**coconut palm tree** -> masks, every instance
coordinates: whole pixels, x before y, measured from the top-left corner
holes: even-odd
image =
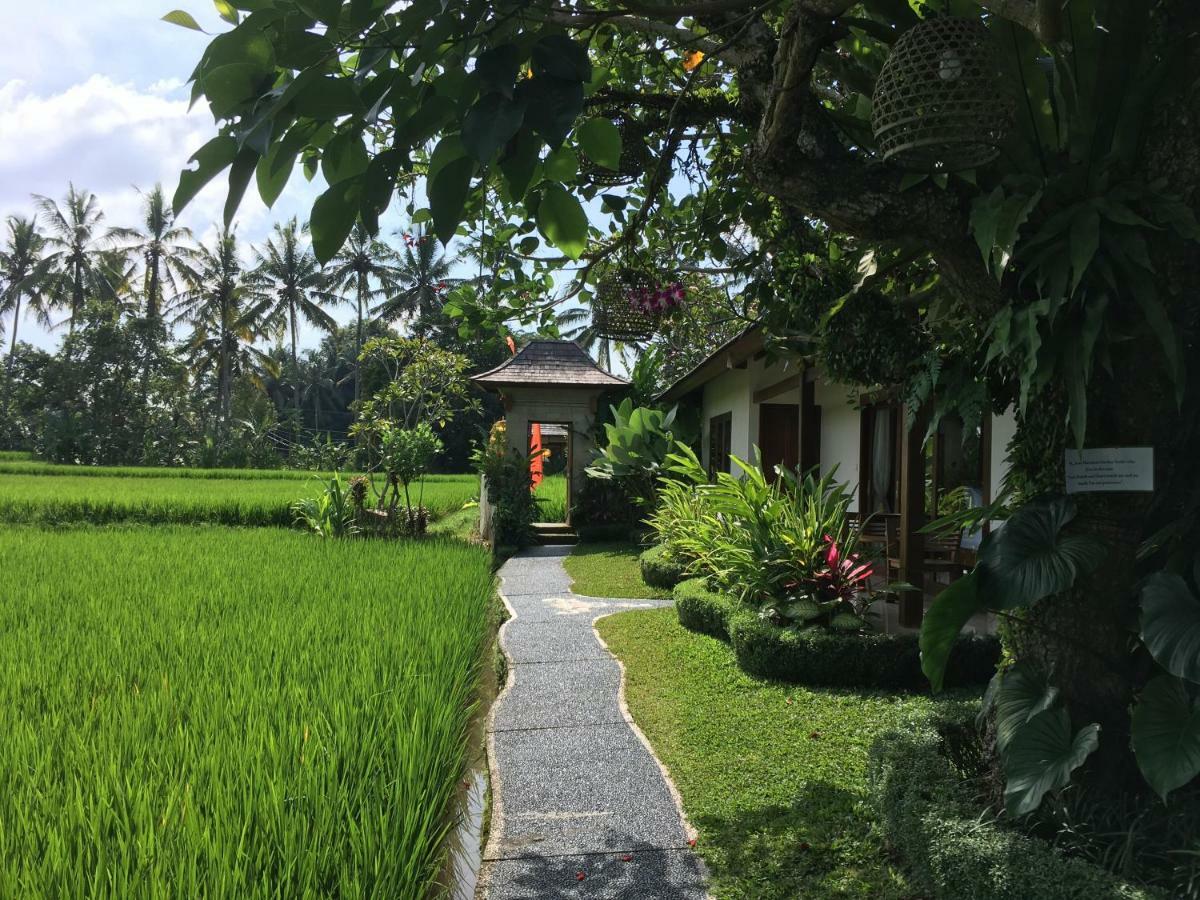
[[[299,331],[301,319],[328,332],[336,328],[336,322],[323,305],[336,305],[341,299],[329,289],[327,280],[311,249],[302,243],[302,230],[295,218],[285,223],[276,224],[273,237],[268,239],[264,247],[256,252],[256,267],[252,276],[256,287],[264,296],[257,313],[266,327],[278,334],[287,334],[290,345],[294,407],[298,420],[301,401],[298,352]]]
[[[178,313],[175,322],[190,325],[193,330],[185,345],[196,377],[212,373],[216,384],[217,438],[223,438],[231,417],[232,387],[235,374],[253,370],[257,367],[274,368],[267,356],[253,347],[253,342],[264,335],[260,312],[265,300],[243,267],[234,230],[226,229],[219,233],[211,246],[201,245],[195,252],[194,260],[186,280],[186,288],[178,297],[173,309]]]
[[[438,251],[436,238],[419,227],[415,233],[398,232],[404,242],[404,248],[396,276],[397,288],[395,293],[371,312],[385,323],[404,319],[411,321],[428,317],[441,308],[444,291],[460,283],[461,279],[451,278],[449,274],[455,261]]]
[[[48,328],[51,323],[48,305],[42,288],[48,266],[43,257],[45,240],[38,230],[36,218],[10,216],[7,220],[7,236],[4,247],[0,252],[0,327],[4,315],[11,313],[11,341],[6,366],[5,389],[3,408],[7,410],[23,299],[27,299],[26,315],[32,314],[38,323]]]
[[[143,316],[147,322],[153,323],[159,320],[164,309],[184,288],[192,272],[191,265],[197,254],[191,246],[193,236],[190,230],[176,225],[172,211],[167,203],[161,183],[143,196],[142,223],[140,228],[115,228],[110,233],[111,237],[122,242],[126,249],[138,255],[142,262],[143,282],[142,286]]]
[[[326,275],[330,289],[354,293],[356,309],[356,333],[354,363],[354,399],[356,403],[361,400],[360,364],[358,360],[364,341],[365,316],[371,302],[381,297],[393,297],[400,289],[400,255],[388,244],[371,236],[364,224],[360,221],[355,226],[346,245],[330,262]]]
[[[61,205],[48,197],[34,195],[35,203],[48,231],[45,237],[46,248],[51,251],[47,258],[51,261],[44,292],[51,307],[69,310],[68,322],[70,334],[74,332],[77,318],[89,296],[107,296],[111,294],[104,267],[98,264],[99,256],[108,243],[108,236],[101,233],[104,215],[94,194],[70,184]]]

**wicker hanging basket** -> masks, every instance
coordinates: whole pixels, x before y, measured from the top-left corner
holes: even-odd
[[[612,111],[607,114],[618,128],[622,138],[622,151],[618,170],[613,170],[600,165],[591,160],[584,153],[580,158],[580,172],[583,178],[595,185],[602,186],[619,186],[633,183],[643,175],[650,164],[651,158],[645,130],[637,120],[619,111]]]
[[[901,35],[884,65],[874,89],[872,127],[884,159],[918,171],[957,171],[981,166],[995,159],[1013,116],[1013,100],[1005,89],[1000,56],[986,26],[978,18],[944,17],[925,21]]]
[[[600,338],[619,341],[639,341],[648,339],[656,331],[656,321],[649,313],[639,308],[633,300],[639,291],[652,289],[652,282],[649,276],[635,269],[622,267],[614,269],[602,276],[598,282],[592,301],[592,329]]]

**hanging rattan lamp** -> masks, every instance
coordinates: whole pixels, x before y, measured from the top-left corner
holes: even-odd
[[[1000,55],[987,27],[978,19],[948,16],[927,20],[905,32],[898,40],[883,67],[874,89],[872,122],[873,130],[884,159],[918,171],[957,171],[981,166],[995,159],[1012,119],[1013,101],[1005,86]]]
[[[617,267],[603,274],[597,283],[592,302],[592,330],[601,338],[626,342],[647,340],[656,331],[656,322],[652,315],[637,304],[637,297],[644,292],[652,290],[652,282],[649,276],[635,269],[627,267]]]
[[[580,158],[580,172],[583,178],[597,186],[615,186],[631,184],[640,178],[645,172],[650,163],[651,158],[645,129],[638,121],[622,112],[617,111],[607,114],[619,129],[622,141],[622,150],[618,169],[614,170],[600,165],[590,159],[584,153]]]

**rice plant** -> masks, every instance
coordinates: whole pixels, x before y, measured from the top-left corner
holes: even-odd
[[[319,495],[328,481],[306,473],[288,473],[293,477],[235,478],[197,477],[191,473],[174,477],[94,474],[86,477],[73,474],[0,474],[0,522],[51,524],[75,523],[214,524],[237,526],[292,526],[296,517],[290,508],[298,500]],[[433,476],[425,486],[423,502],[434,519],[454,511],[478,495],[478,479],[473,475]]]
[[[176,898],[427,897],[442,867],[456,786],[462,776],[489,625],[492,579],[487,552],[463,544],[318,541],[291,531],[208,528],[75,529],[59,533],[18,526],[0,532],[0,897]]]
[[[535,495],[538,502],[538,521],[545,522],[562,522],[566,521],[567,505],[567,483],[566,476],[562,474],[545,476],[535,490]]]

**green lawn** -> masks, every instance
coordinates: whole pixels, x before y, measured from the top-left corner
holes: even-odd
[[[194,524],[205,523],[245,526],[290,526],[294,520],[290,505],[299,498],[318,495],[324,488],[326,481],[309,473],[268,472],[259,477],[243,472],[227,478],[215,477],[206,470],[118,470],[116,475],[97,469],[52,467],[47,474],[0,474],[0,522],[53,524],[79,522],[98,524],[122,522]],[[473,475],[432,475],[425,485],[423,501],[435,518],[454,512],[478,495],[478,477]]]
[[[931,709],[936,701],[926,697],[815,690],[761,681],[740,671],[726,643],[682,629],[671,609],[626,612],[598,621],[599,633],[625,665],[628,706],[678,786],[688,818],[700,833],[697,848],[709,865],[714,897],[795,900],[799,898],[910,898],[916,893],[883,850],[867,800],[865,774],[869,746],[875,736]]]
[[[625,543],[592,543],[577,545],[571,555],[564,560],[565,568],[573,579],[572,591],[585,596],[608,598],[650,599],[670,597],[670,592],[647,586],[642,580],[639,563],[640,547]]]
[[[535,495],[539,502],[538,522],[562,522],[566,521],[567,491],[567,482],[564,474],[545,476],[542,481],[535,490]]]
[[[288,530],[205,527],[74,528],[63,532],[13,526],[0,533],[0,897],[389,897],[425,900],[441,869],[464,765],[492,629],[493,575],[487,550],[454,542],[324,541]]]

